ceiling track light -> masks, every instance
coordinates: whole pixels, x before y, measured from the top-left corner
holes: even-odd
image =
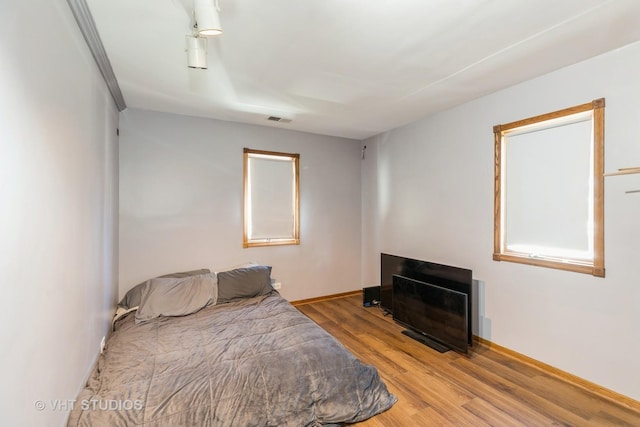
[[[195,0],[194,6],[195,4],[194,13],[198,35],[203,36],[214,36],[222,34],[223,30],[220,24],[218,0]]]
[[[207,69],[207,39],[203,37],[199,37],[196,35],[192,35],[186,37],[188,68],[204,69]]]

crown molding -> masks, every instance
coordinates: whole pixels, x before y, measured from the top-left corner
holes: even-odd
[[[126,104],[109,60],[101,40],[90,11],[85,0],[66,0],[72,11],[76,21],[87,44],[108,88],[115,103],[119,111],[126,109]]]

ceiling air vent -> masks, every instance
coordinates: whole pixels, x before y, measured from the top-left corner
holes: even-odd
[[[269,116],[267,119],[267,120],[276,122],[285,123],[289,123],[293,120],[274,116]]]

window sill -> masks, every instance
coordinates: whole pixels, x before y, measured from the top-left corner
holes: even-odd
[[[588,261],[568,260],[558,260],[539,257],[532,257],[527,254],[511,253],[493,253],[493,260],[498,261],[504,261],[531,265],[562,270],[575,272],[592,275],[598,277],[605,277],[605,271],[604,267],[598,267],[594,265],[594,263]]]
[[[256,247],[272,246],[295,245],[300,245],[300,239],[284,239],[282,240],[274,240],[266,241],[268,240],[252,241],[248,241],[243,242],[243,248]]]

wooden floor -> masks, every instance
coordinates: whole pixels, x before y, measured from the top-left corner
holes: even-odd
[[[451,351],[442,354],[401,334],[402,328],[377,308],[363,308],[361,295],[297,305],[297,308],[338,339],[364,363],[376,366],[388,389],[398,397],[398,402],[389,410],[357,425],[359,427],[382,426],[633,426],[640,427],[640,413],[611,401],[597,396],[581,388],[506,355],[477,344],[473,347],[470,358]]]

